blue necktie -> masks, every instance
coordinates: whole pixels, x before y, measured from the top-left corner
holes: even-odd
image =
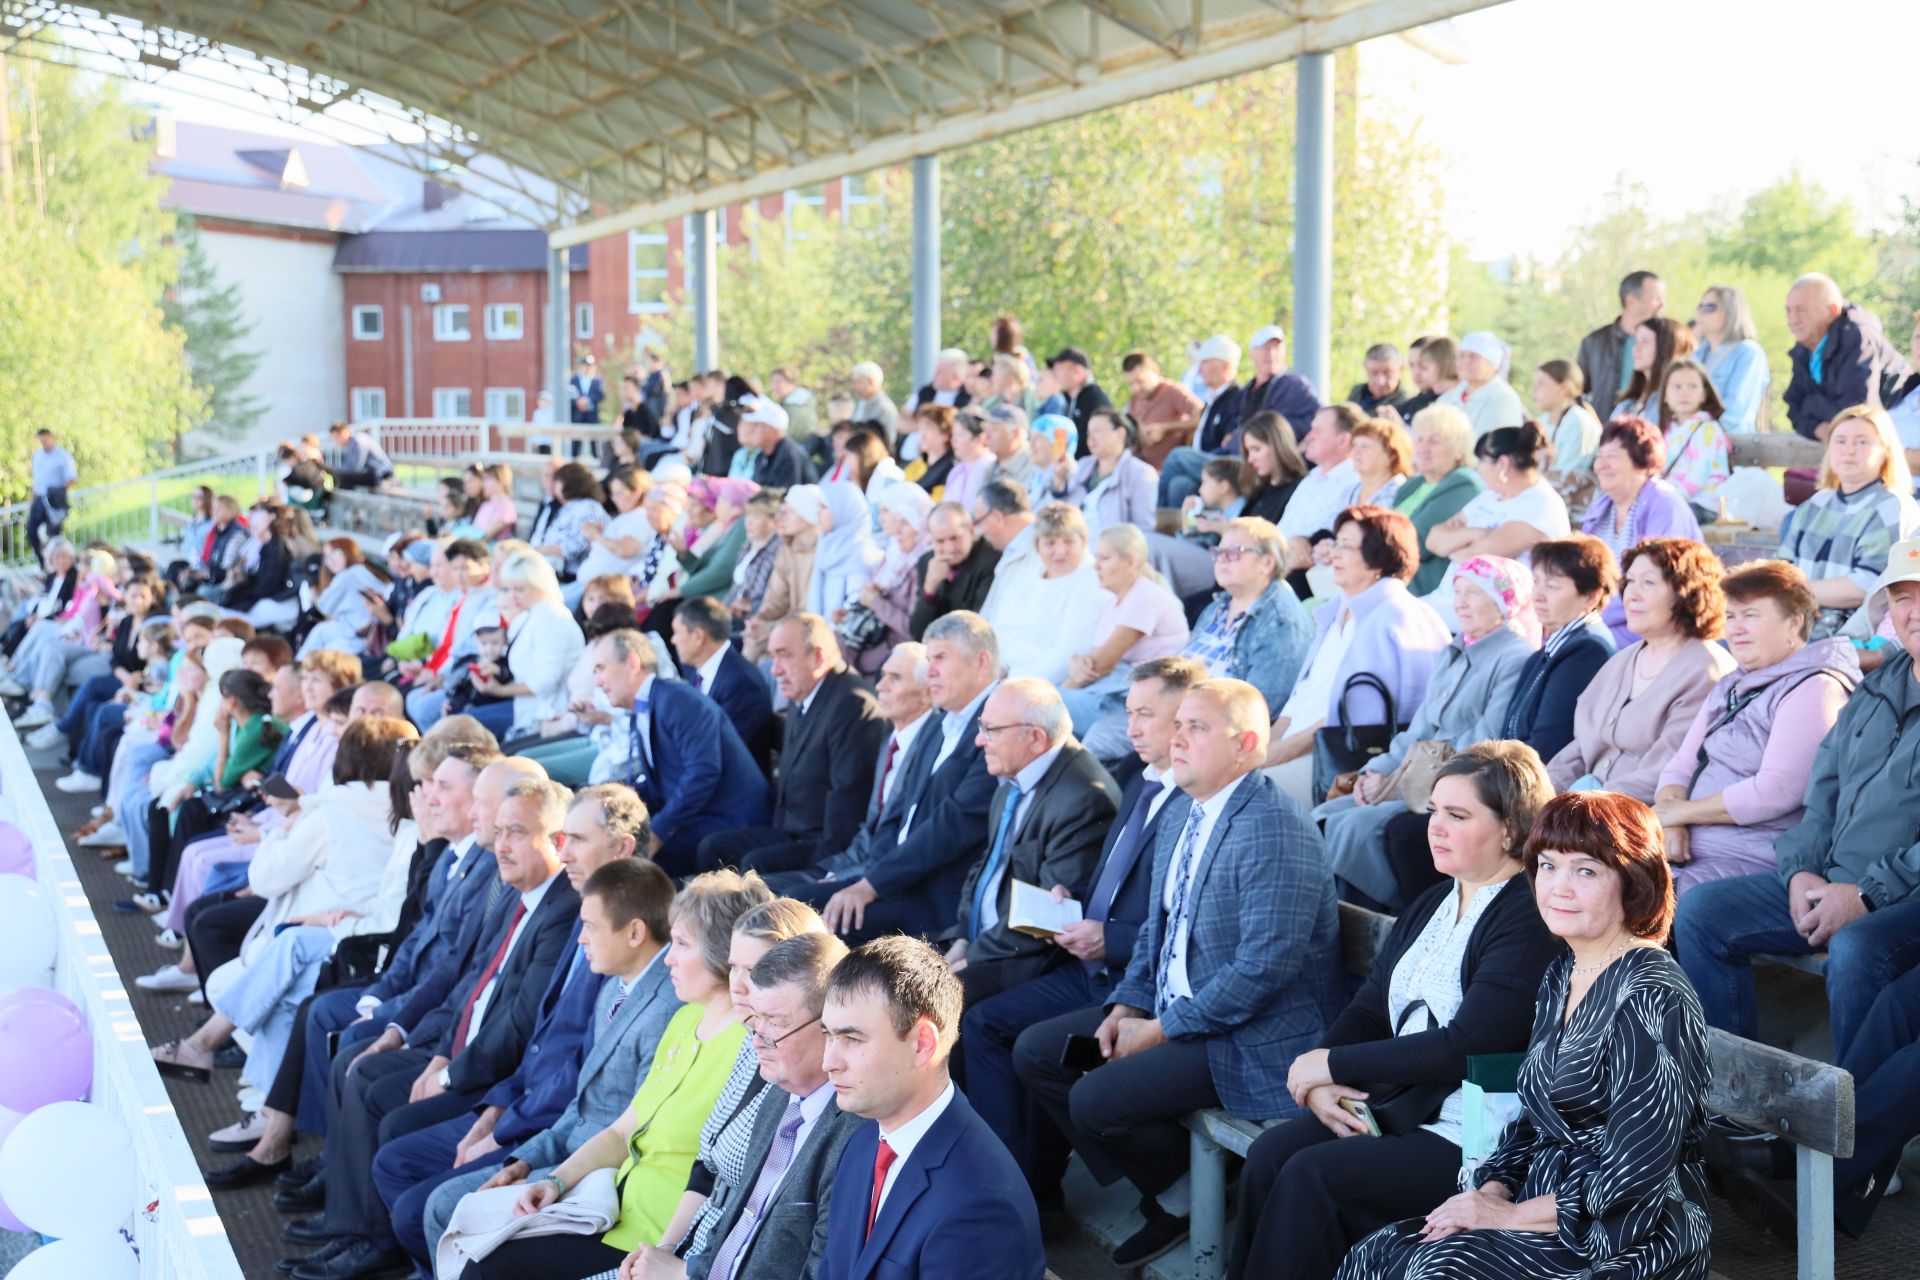
[[[1008,837],[1020,802],[1021,790],[1017,782],[1005,783],[1006,798],[992,846],[976,885],[968,926],[968,941],[978,938],[981,912],[988,892],[1005,860]]]
[[[641,716],[649,711],[649,700],[636,700],[630,716],[630,747],[629,770],[636,786],[639,779],[651,775],[652,763],[645,736],[641,731]]]
[[[1167,917],[1156,974],[1156,1015],[1162,1014],[1174,997],[1169,990],[1169,973],[1174,958],[1178,952],[1178,937],[1188,912],[1190,886],[1192,881],[1191,864],[1198,855],[1197,846],[1203,819],[1202,806],[1196,802],[1191,806],[1189,819],[1183,832],[1179,849],[1170,866],[1170,874],[1176,876],[1172,908]]]

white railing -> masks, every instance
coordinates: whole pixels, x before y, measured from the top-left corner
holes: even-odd
[[[80,1007],[90,1024],[94,1043],[94,1075],[90,1100],[119,1117],[132,1136],[138,1203],[128,1206],[142,1280],[244,1280],[244,1276],[150,1053],[143,1033],[53,817],[10,721],[0,727],[0,815],[27,835],[35,851],[39,878],[57,918],[61,940],[54,985]]]

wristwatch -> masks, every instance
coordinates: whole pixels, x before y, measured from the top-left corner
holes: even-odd
[[[567,1184],[556,1172],[545,1175],[544,1180],[551,1182],[556,1188],[556,1199],[563,1199],[567,1190]]]
[[[1876,905],[1869,895],[1863,890],[1857,890],[1858,894],[1859,900],[1866,911],[1870,913],[1876,909]]]
[[[437,1084],[443,1090],[451,1088],[450,1075],[450,1067],[443,1067],[438,1074],[437,1079]]]

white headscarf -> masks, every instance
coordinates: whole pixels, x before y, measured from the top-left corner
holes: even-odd
[[[1480,355],[1495,366],[1495,377],[1503,379],[1509,375],[1511,367],[1511,351],[1507,344],[1490,331],[1478,331],[1465,335],[1459,345],[1459,350]]]

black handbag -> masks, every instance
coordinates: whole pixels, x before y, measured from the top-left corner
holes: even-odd
[[[1396,733],[1404,726],[1398,724],[1392,692],[1378,676],[1366,671],[1349,677],[1338,700],[1339,723],[1316,730],[1313,746],[1313,798],[1316,805],[1325,801],[1338,775],[1358,770],[1387,749]],[[1383,703],[1386,714],[1384,723],[1377,725],[1353,725],[1347,710],[1347,699],[1356,687],[1374,690]]]
[[[1399,1136],[1413,1131],[1434,1118],[1455,1084],[1376,1084],[1368,1086],[1368,1106],[1383,1136]],[[1406,1025],[1416,1013],[1426,1013],[1430,1022],[1432,1014],[1424,1000],[1414,999],[1402,1012],[1392,1032],[1396,1038],[1406,1033]]]

